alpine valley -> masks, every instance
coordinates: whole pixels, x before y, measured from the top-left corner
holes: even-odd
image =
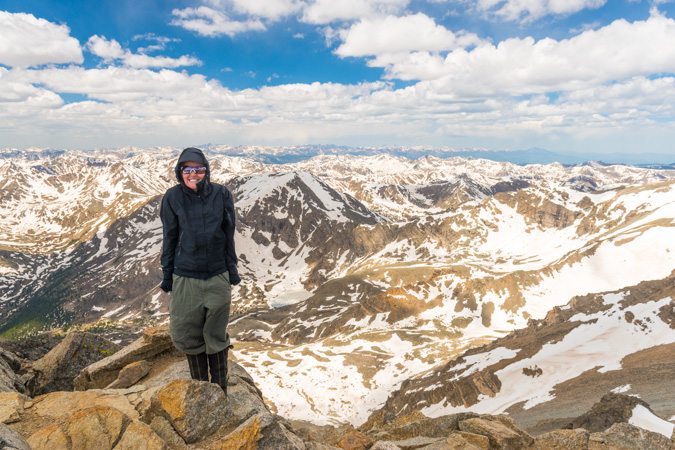
[[[671,166],[648,168],[600,163],[520,165],[446,153],[420,156],[420,149],[375,150],[358,155],[340,151],[204,146],[211,163],[212,180],[229,186],[237,209],[237,247],[242,283],[234,289],[230,332],[235,345],[232,357],[253,376],[268,402],[284,417],[326,424],[344,420],[366,427],[380,425],[398,415],[419,412],[432,418],[455,412],[508,413],[527,428],[541,432],[565,425],[611,391],[640,396],[666,421],[675,418],[675,194],[675,171]],[[167,322],[170,297],[159,289],[162,229],[158,214],[162,193],[175,183],[173,172],[179,150],[170,148],[96,150],[92,151],[6,150],[0,153],[0,336],[14,339],[39,332],[61,333],[75,326],[122,340],[146,327]]]

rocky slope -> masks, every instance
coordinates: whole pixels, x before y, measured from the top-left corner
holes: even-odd
[[[609,396],[567,428],[533,437],[508,416],[467,413],[428,418],[421,414],[390,416],[378,427],[356,429],[346,424],[335,426],[317,426],[308,422],[290,421],[273,413],[265,403],[263,394],[248,373],[234,361],[229,361],[228,396],[215,384],[190,380],[185,358],[173,349],[166,328],[145,329],[142,337],[127,347],[110,352],[99,337],[85,333],[73,333],[38,361],[25,361],[0,347],[0,367],[8,367],[7,376],[22,374],[18,386],[23,385],[23,393],[11,387],[0,390],[0,444],[3,448],[21,450],[139,449],[328,450],[432,450],[575,449],[672,449],[674,441],[662,433],[667,430],[646,404],[621,395]],[[75,390],[60,390],[49,381],[58,373],[57,378],[68,379]],[[81,350],[94,347],[94,351],[83,356]],[[86,361],[91,363],[81,370],[73,370]]]
[[[517,330],[484,346],[467,351],[459,357],[422,375],[406,380],[387,400],[384,406],[370,417],[368,423],[377,424],[389,415],[404,415],[419,411],[431,417],[467,411],[497,414],[506,412],[530,429],[539,431],[551,429],[572,421],[573,416],[588,409],[607,391],[628,393],[657,404],[660,416],[669,417],[675,415],[675,397],[665,386],[674,382],[675,352],[675,272],[665,279],[645,282],[618,291],[576,297],[566,306],[553,308],[544,319],[530,321],[527,328]]]

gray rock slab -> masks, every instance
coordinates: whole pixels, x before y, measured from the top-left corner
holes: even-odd
[[[31,448],[24,438],[14,429],[4,424],[0,423],[0,449],[7,450],[31,450]]]
[[[148,359],[173,347],[168,327],[157,327],[143,332],[143,336],[114,354],[94,363],[83,369],[75,379],[74,384],[74,390],[101,389],[109,385],[117,379],[121,370],[128,365],[135,362]]]
[[[150,366],[147,360],[143,360],[141,361],[137,361],[127,365],[119,373],[117,379],[107,386],[107,389],[125,389],[134,385],[146,375],[150,372]]]

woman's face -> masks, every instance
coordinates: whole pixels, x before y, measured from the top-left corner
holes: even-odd
[[[186,186],[196,192],[197,190],[197,185],[205,176],[205,166],[197,162],[192,161],[188,161],[182,165],[182,169],[181,171],[183,180]],[[188,173],[184,173],[186,168],[193,168],[192,170],[188,170]]]

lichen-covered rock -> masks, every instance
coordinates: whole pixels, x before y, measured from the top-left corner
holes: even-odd
[[[129,450],[134,449],[155,450],[166,450],[167,446],[152,430],[149,426],[139,421],[135,421],[117,409],[105,406],[97,406],[73,412],[64,423],[55,423],[36,432],[27,440],[32,450],[49,450],[53,449],[66,450]]]
[[[384,440],[393,441],[421,436],[432,437],[446,437],[459,429],[459,421],[466,420],[471,418],[480,417],[475,413],[459,413],[457,414],[447,415],[435,418],[429,418],[419,414],[406,416],[401,418],[397,418],[384,428],[384,430],[376,434],[378,440]]]
[[[235,374],[230,373],[228,376],[228,397],[230,410],[232,414],[231,422],[235,427],[242,423],[254,415],[270,413],[269,409],[265,403],[259,390],[253,384],[246,381],[245,378],[238,377],[235,370]],[[237,366],[228,365],[229,370]]]
[[[19,421],[24,411],[24,406],[26,402],[30,401],[29,398],[24,395],[17,392],[0,392],[0,411],[0,423],[8,424]]]
[[[14,429],[4,424],[0,423],[0,449],[7,450],[31,450],[31,448],[24,438]]]
[[[188,448],[185,442],[166,419],[158,416],[152,419],[150,426],[154,432],[168,444],[171,448],[179,450],[187,450]]]
[[[155,415],[166,418],[183,439],[189,444],[204,440],[220,428],[232,414],[228,406],[227,400],[223,391],[219,386],[213,383],[191,380],[176,380],[158,390],[152,397],[150,412]]]
[[[121,438],[112,450],[165,450],[168,448],[166,443],[145,423],[138,421],[134,421],[129,424],[125,430]]]
[[[489,450],[489,438],[486,436],[466,432],[462,431],[457,431],[450,437],[457,438],[461,437],[468,443],[477,447],[484,450]]]
[[[224,438],[212,444],[208,450],[306,450],[306,447],[301,439],[292,433],[284,426],[280,422],[279,418],[271,414],[259,414],[251,417]]]
[[[77,375],[74,381],[74,390],[101,389],[109,385],[117,379],[121,370],[130,364],[139,361],[146,360],[160,353],[173,348],[168,326],[147,329],[143,332],[143,336],[121,350],[84,368]]]
[[[394,445],[402,450],[413,450],[426,447],[432,444],[439,443],[446,440],[443,438],[432,438],[421,436],[417,436],[419,437],[409,438],[404,440],[394,441],[384,441],[390,443]]]
[[[72,391],[74,387],[74,380],[84,368],[118,351],[122,347],[96,334],[82,332],[70,332],[66,338],[43,357],[31,365],[32,375],[27,381],[27,387],[32,396],[59,391]]]
[[[306,450],[341,450],[341,449],[329,445],[316,442],[305,442]]]
[[[97,391],[75,392],[56,392],[35,398],[31,407],[26,413],[33,414],[42,419],[60,421],[68,417],[76,411],[86,409],[97,406],[114,408],[134,420],[141,418],[134,407],[129,401],[126,396],[120,395],[115,391]]]
[[[304,421],[292,421],[293,427],[297,435],[301,437],[304,441],[316,442],[339,448],[346,450],[358,450],[368,448],[372,445],[374,439],[349,425],[344,425],[336,426],[326,425],[320,426]]]
[[[379,441],[372,446],[370,450],[402,450],[402,449],[390,441]]]
[[[590,432],[584,429],[578,428],[573,430],[556,430],[539,436],[534,439],[539,450],[568,450],[587,449],[589,440]]]
[[[487,445],[477,445],[469,441],[462,435],[457,433],[454,433],[447,438],[439,440],[439,441],[424,447],[419,447],[418,450],[492,450],[492,448]]]
[[[338,428],[339,439],[335,445],[336,446],[344,450],[367,450],[372,444],[372,440],[370,437],[348,425]]]
[[[603,432],[592,433],[589,439],[588,450],[673,450],[673,445],[672,441],[661,434],[649,431],[643,429],[627,423],[618,423],[613,425],[608,429]]]
[[[116,380],[106,387],[106,389],[124,389],[132,386],[150,372],[150,366],[147,360],[141,360],[129,364],[123,368],[121,370]]]
[[[498,420],[492,420],[483,417],[464,420],[459,423],[459,427],[461,431],[487,436],[489,440],[491,447],[501,450],[518,450],[527,448],[533,444],[534,440],[528,435],[524,436],[519,432],[515,430]]]

